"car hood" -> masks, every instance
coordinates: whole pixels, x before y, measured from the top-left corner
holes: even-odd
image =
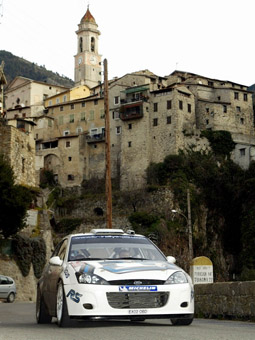
[[[114,280],[132,278],[138,277],[143,278],[151,278],[160,280],[164,280],[173,272],[177,270],[182,270],[174,264],[171,264],[166,261],[158,261],[136,260],[105,260],[103,261],[92,261],[70,262],[71,266],[73,267],[75,271],[93,274],[97,274],[107,280]]]

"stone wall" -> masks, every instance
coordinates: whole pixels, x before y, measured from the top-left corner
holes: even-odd
[[[255,281],[245,282],[230,282],[195,285],[195,311],[197,317],[222,318],[235,319],[244,319],[255,320]]]

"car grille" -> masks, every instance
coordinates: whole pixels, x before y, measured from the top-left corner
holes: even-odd
[[[109,281],[107,282],[111,285],[117,285],[121,286],[128,285],[164,285],[165,281],[161,280],[143,280],[145,279],[138,280],[140,279],[134,280],[135,279],[131,280],[119,280]]]
[[[129,293],[115,292],[110,292],[112,293],[107,293],[107,297],[109,305],[113,308],[121,309],[154,308],[159,308],[165,306],[168,300],[169,296],[169,292],[140,292],[142,293],[136,292]]]

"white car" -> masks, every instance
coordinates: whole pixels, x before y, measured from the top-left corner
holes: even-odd
[[[170,319],[173,325],[191,325],[194,315],[194,291],[191,279],[188,274],[174,264],[175,260],[172,256],[167,257],[147,238],[130,231],[126,233],[120,229],[93,229],[90,233],[67,235],[56,247],[38,283],[36,307],[36,317],[38,323],[50,323],[53,317],[57,317],[58,326],[69,326],[71,319],[127,319],[140,321],[147,319]]]

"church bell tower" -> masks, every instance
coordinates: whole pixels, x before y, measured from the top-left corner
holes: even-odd
[[[75,85],[86,85],[90,88],[98,85],[101,81],[101,55],[98,54],[98,43],[100,32],[94,18],[90,12],[89,5],[85,14],[82,18],[76,32],[77,36],[77,54],[74,56],[75,60],[75,73],[74,75]]]

